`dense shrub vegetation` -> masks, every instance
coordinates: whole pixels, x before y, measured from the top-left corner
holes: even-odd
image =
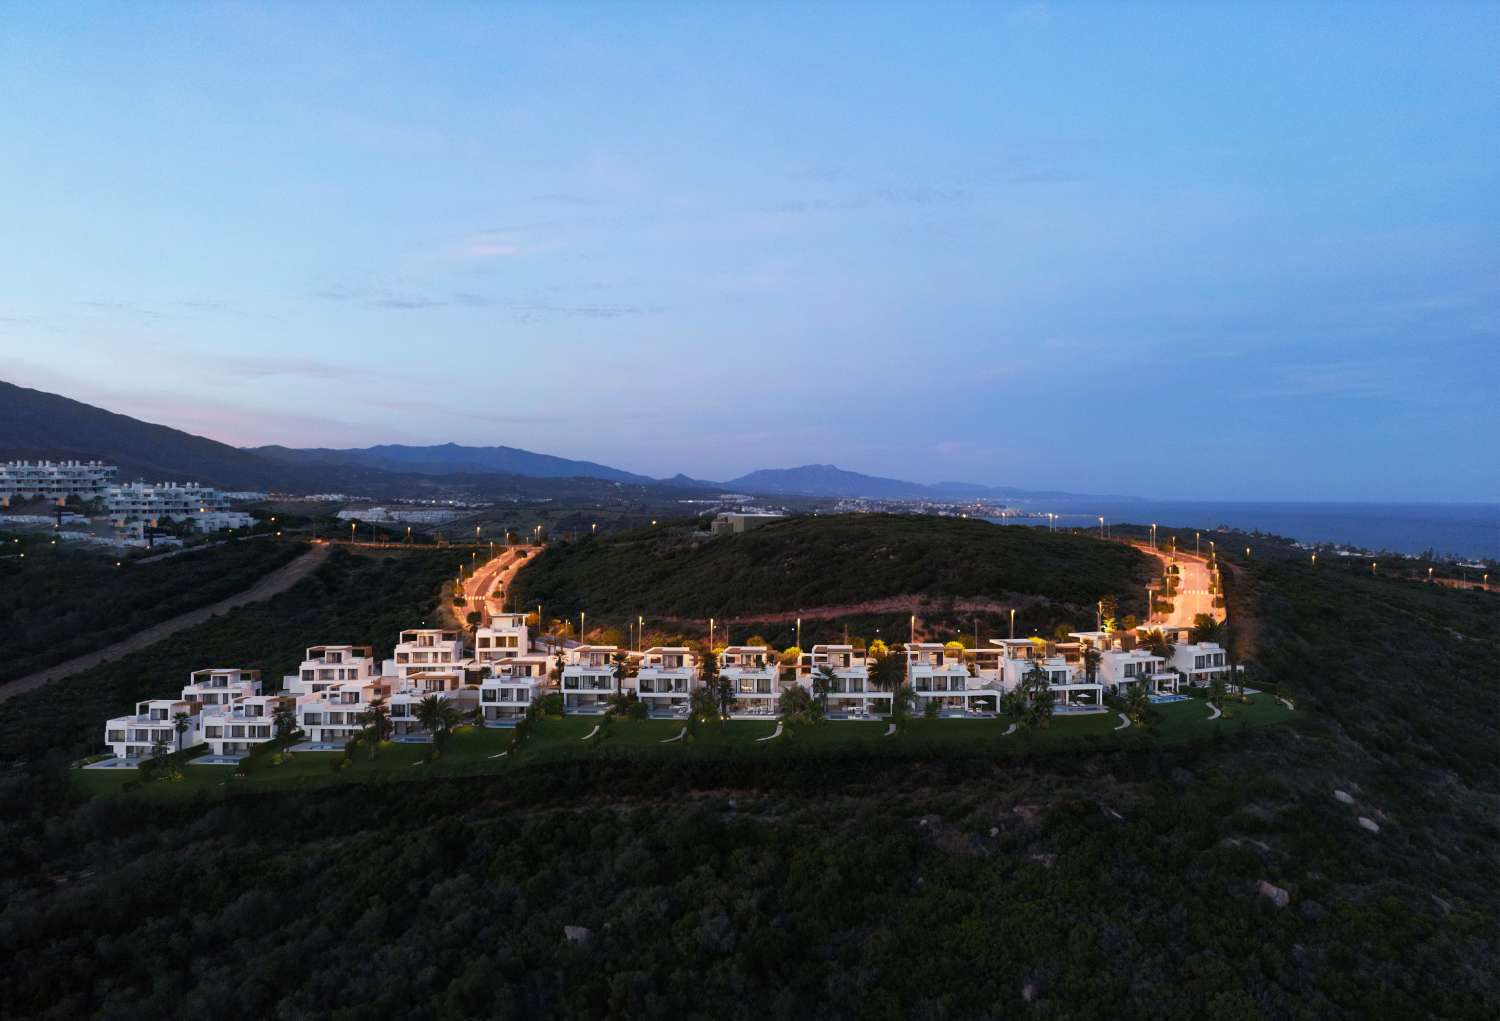
[[[695,542],[692,524],[678,523],[552,546],[517,575],[516,592],[520,606],[539,603],[559,614],[575,614],[580,608],[599,615],[640,613],[702,617],[844,605],[913,593],[940,598],[1000,598],[1019,593],[1090,608],[1105,595],[1118,595],[1126,613],[1145,607],[1141,589],[1156,573],[1150,558],[1122,545],[1022,526],[998,526],[981,520],[913,515],[798,516],[741,534]]]
[[[434,783],[377,783],[146,806],[128,796],[80,803],[56,764],[102,716],[72,703],[54,720],[42,700],[0,707],[1,807],[0,1000],[14,1017],[457,1017],[1262,1018],[1492,1018],[1500,1014],[1496,921],[1500,905],[1500,711],[1493,682],[1500,643],[1500,599],[1267,559],[1231,572],[1230,602],[1240,649],[1314,714],[1306,725],[1260,729],[1201,745],[985,759],[785,757],[775,761],[590,759]],[[452,566],[437,555],[383,560],[336,556],[313,580],[261,608],[208,624],[146,660],[62,687],[121,705],[150,677],[177,677],[202,660],[281,668],[309,641],[388,637],[433,599]],[[1262,880],[1286,892],[1285,908],[1256,891]]]
[[[26,557],[0,559],[0,627],[5,655],[0,660],[0,682],[14,679],[131,636],[146,627],[243,591],[268,573],[305,551],[303,544],[257,540],[207,547],[139,564],[110,554],[32,541],[25,544]]]

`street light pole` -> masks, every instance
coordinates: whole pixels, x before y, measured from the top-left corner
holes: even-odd
[[[1014,640],[1015,634],[1015,609],[1012,607],[1009,611],[1009,637]]]

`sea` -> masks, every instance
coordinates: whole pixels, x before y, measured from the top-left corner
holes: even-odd
[[[1058,514],[1056,527],[1097,527],[1100,515],[1109,523],[1204,529],[1225,528],[1274,534],[1310,544],[1332,544],[1376,551],[1433,555],[1463,561],[1500,560],[1500,503],[1202,502],[1071,496],[1010,501],[1021,512],[1041,517],[1021,518],[1020,522],[1047,527],[1046,513]]]

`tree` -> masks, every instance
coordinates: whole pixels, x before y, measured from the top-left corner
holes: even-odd
[[[1026,703],[1026,708],[1022,717],[1022,722],[1029,727],[1040,726],[1044,727],[1049,723],[1054,710],[1055,696],[1050,690],[1047,673],[1039,661],[1034,660],[1022,678],[1019,690],[1023,693]]]
[[[893,697],[892,711],[898,715],[895,702],[895,695],[907,678],[903,660],[893,653],[882,643],[878,641],[872,644],[872,651],[878,646],[879,650],[869,661],[869,683],[875,690],[890,692]]]
[[[1156,656],[1165,660],[1170,660],[1175,642],[1160,629],[1152,629],[1143,636],[1141,642],[1142,646]]]
[[[689,704],[689,730],[695,730],[698,723],[718,723],[721,719],[718,693],[711,684],[694,690],[690,695]]]
[[[1143,678],[1129,689],[1124,698],[1125,712],[1133,724],[1143,726],[1148,722],[1151,704],[1147,683]]]
[[[386,739],[391,732],[390,708],[383,697],[377,697],[369,703],[367,708],[356,715],[356,722],[363,728],[370,747],[370,758],[374,758],[380,742]]]
[[[1209,688],[1209,701],[1222,709],[1222,703],[1227,693],[1226,685],[1221,675],[1217,675],[1212,678]]]
[[[836,677],[834,670],[825,664],[815,672],[812,678],[812,692],[815,697],[822,712],[826,713],[828,694],[832,690]],[[795,686],[801,691],[800,685]]]
[[[298,725],[294,707],[284,701],[276,710],[273,716],[273,727],[281,752],[285,754],[290,745],[293,736],[298,729]]]
[[[171,742],[164,733],[158,732],[153,741],[151,758],[158,761],[165,758],[171,751]]]
[[[782,718],[789,722],[799,724],[814,724],[824,719],[824,706],[800,685],[793,685],[784,689],[778,699],[778,710]]]
[[[1087,683],[1091,684],[1096,683],[1097,673],[1103,656],[1097,648],[1090,646],[1082,652],[1082,660]]]
[[[463,722],[463,713],[449,701],[437,695],[429,695],[419,702],[414,713],[415,718],[433,738],[434,752],[436,756],[440,756],[453,730]]]
[[[1207,642],[1220,643],[1224,637],[1224,626],[1209,614],[1198,614],[1195,618],[1191,633],[1192,640],[1196,643],[1203,643]]]
[[[727,718],[730,714],[730,709],[734,693],[731,683],[721,676],[716,680],[714,693],[717,698],[720,717]]]
[[[174,713],[174,729],[176,737],[176,750],[180,752],[182,749],[182,739],[184,734],[190,729],[191,721],[189,714],[183,712]]]

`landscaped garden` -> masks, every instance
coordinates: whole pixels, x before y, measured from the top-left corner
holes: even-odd
[[[372,756],[366,744],[347,755],[342,751],[297,751],[281,760],[269,751],[251,756],[238,766],[186,763],[168,779],[144,780],[133,770],[74,770],[75,782],[83,792],[172,799],[304,788],[346,783],[383,782],[504,773],[516,769],[577,760],[608,758],[786,760],[807,757],[908,758],[1022,756],[1073,749],[1136,748],[1209,739],[1247,729],[1291,721],[1299,715],[1263,692],[1242,703],[1227,700],[1222,718],[1210,721],[1208,705],[1200,698],[1156,706],[1149,726],[1122,728],[1117,713],[1057,714],[1042,727],[1014,727],[1008,718],[945,719],[905,718],[891,736],[886,721],[828,721],[786,728],[777,737],[775,720],[700,723],[682,738],[686,725],[682,720],[610,718],[575,716],[541,720],[523,747],[507,753],[513,733],[507,729],[459,728],[437,759],[431,760],[431,744],[383,742]]]

